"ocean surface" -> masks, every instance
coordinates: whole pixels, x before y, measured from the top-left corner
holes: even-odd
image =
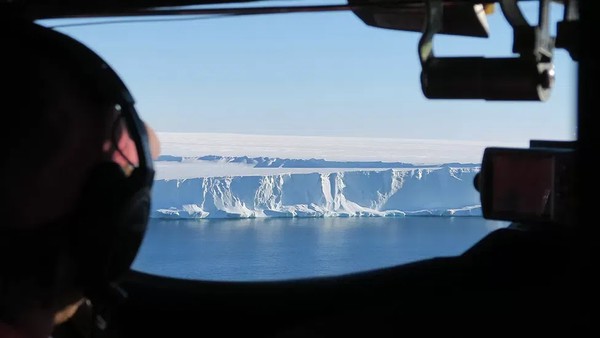
[[[338,275],[387,267],[423,259],[460,254],[493,230],[508,226],[507,222],[491,221],[478,217],[365,217],[220,219],[176,220],[152,219],[132,269],[158,275],[189,279],[229,281],[253,281],[276,280]]]

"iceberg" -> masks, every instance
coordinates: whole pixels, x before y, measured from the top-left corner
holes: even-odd
[[[480,197],[473,184],[474,177],[480,171],[480,166],[469,164],[462,166],[454,163],[450,165],[430,166],[416,168],[407,164],[404,168],[315,172],[299,172],[233,176],[214,176],[172,179],[155,179],[152,196],[151,218],[181,218],[185,219],[204,218],[303,217],[371,217],[438,216],[481,216]],[[170,157],[171,161],[180,159]]]

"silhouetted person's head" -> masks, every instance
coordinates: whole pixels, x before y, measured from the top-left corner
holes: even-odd
[[[77,242],[72,226],[53,232],[52,228],[60,228],[62,222],[72,222],[82,206],[82,195],[98,165],[107,162],[119,163],[125,178],[138,160],[138,154],[117,103],[99,89],[97,79],[82,70],[71,50],[56,42],[57,32],[47,32],[37,25],[4,21],[0,26],[0,41],[3,50],[0,59],[2,87],[3,125],[0,144],[4,150],[0,156],[2,163],[1,209],[0,242],[1,247],[0,269],[0,321],[41,336],[47,335],[55,315],[67,305],[80,299],[83,293],[76,276],[79,263],[67,256],[77,250],[66,250],[55,257],[61,244]],[[155,134],[147,128],[153,155],[157,155],[158,145]],[[26,239],[32,234],[44,233],[49,230],[47,238]],[[112,211],[97,209],[98,215]],[[20,234],[11,242],[13,233]],[[60,237],[55,246],[50,242]],[[87,205],[88,210],[94,210],[94,206]]]

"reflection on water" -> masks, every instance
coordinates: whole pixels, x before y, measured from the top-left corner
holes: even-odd
[[[246,281],[253,280],[273,280],[334,275],[381,268],[428,258],[460,254],[491,231],[509,225],[505,222],[490,221],[477,217],[402,217],[396,218],[363,217],[359,218],[283,218],[247,219],[152,220],[133,268],[137,270],[159,275],[193,279]]]

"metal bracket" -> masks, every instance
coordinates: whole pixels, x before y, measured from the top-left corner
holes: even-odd
[[[545,101],[549,96],[554,80],[554,68],[552,62],[552,53],[554,46],[554,40],[549,34],[549,0],[540,0],[539,21],[535,28],[529,25],[517,5],[517,0],[501,0],[502,10],[514,33],[513,52],[518,53],[519,57],[495,58],[473,57],[436,57],[433,48],[433,38],[440,30],[443,24],[443,7],[442,0],[428,0],[426,4],[426,25],[418,45],[419,57],[422,66],[421,83],[423,92],[427,98],[442,99],[524,100]]]
[[[539,0],[539,13],[537,26],[531,26],[526,20],[517,4],[517,0],[500,0],[500,6],[506,19],[513,29],[513,52],[520,54],[521,57],[533,57],[540,62],[551,62],[554,45],[554,38],[551,37],[549,31],[549,12],[550,0]]]
[[[572,59],[579,62],[580,35],[579,18],[579,0],[563,0],[565,8],[563,20],[557,23],[557,32],[555,44],[557,48],[562,48],[568,51]]]

